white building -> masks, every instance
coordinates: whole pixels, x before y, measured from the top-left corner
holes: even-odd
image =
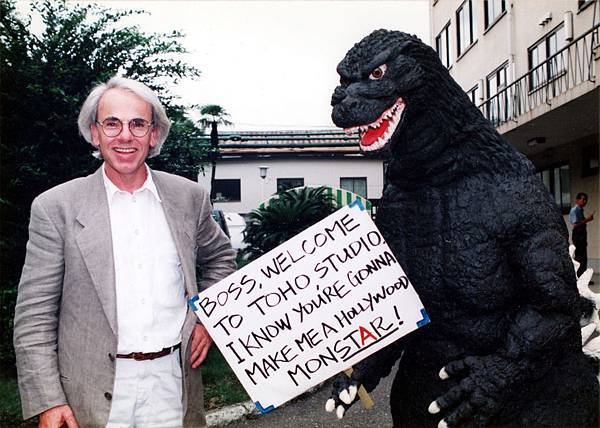
[[[215,201],[214,207],[223,211],[247,214],[278,191],[301,186],[328,186],[348,190],[368,199],[376,205],[381,196],[384,183],[383,159],[377,158],[366,158],[359,152],[357,136],[346,136],[342,131],[275,131],[273,132],[252,132],[224,133],[219,136],[220,155],[216,165]],[[204,172],[199,175],[199,182],[210,190],[211,166],[206,164]]]
[[[441,60],[449,69],[450,73],[509,142],[531,160],[564,214],[568,214],[578,192],[587,192],[590,198],[585,211],[588,215],[600,208],[599,175],[600,78],[598,74],[600,59],[599,35],[600,15],[600,0],[430,0],[432,40]],[[600,211],[594,221],[588,224],[588,249],[589,265],[597,272],[600,267]]]

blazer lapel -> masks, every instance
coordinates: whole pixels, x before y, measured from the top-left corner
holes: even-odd
[[[81,210],[75,219],[82,227],[76,237],[76,241],[97,293],[110,326],[113,331],[117,336],[117,319],[114,263],[109,209],[106,192],[103,181],[101,168],[87,178],[89,183],[86,195],[82,195],[83,202]]]
[[[191,236],[189,231],[192,226],[186,227],[190,220],[182,205],[183,198],[187,196],[178,194],[181,193],[176,186],[171,186],[169,182],[162,176],[151,171],[152,177],[160,197],[165,215],[179,258],[183,270],[185,282],[185,288],[188,298],[197,294],[197,286],[195,282],[195,258],[192,251],[195,250],[194,238]]]

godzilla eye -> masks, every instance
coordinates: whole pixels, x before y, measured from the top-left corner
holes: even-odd
[[[384,75],[386,71],[387,67],[386,64],[383,64],[373,70],[369,76],[369,79],[373,80],[377,80],[381,79]]]

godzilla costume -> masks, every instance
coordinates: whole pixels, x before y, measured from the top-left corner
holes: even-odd
[[[439,60],[435,51],[412,35],[378,29],[354,46],[337,67],[342,80],[332,96],[333,120],[338,127],[359,131],[363,151],[384,152],[390,162],[386,171],[387,183],[375,221],[422,299],[432,323],[355,365],[351,380],[338,379],[326,408],[340,410],[341,401],[350,402],[359,383],[371,391],[402,355],[389,400],[395,427],[473,426],[544,427],[585,427],[598,425],[599,389],[597,363],[582,354],[579,320],[582,310],[573,267],[568,254],[568,234],[563,218],[530,162],[507,143],[472,103]]]

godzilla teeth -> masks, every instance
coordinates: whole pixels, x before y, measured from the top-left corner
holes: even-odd
[[[386,115],[391,116],[390,122],[384,134],[378,138],[375,142],[368,146],[361,146],[363,151],[375,151],[385,146],[395,131],[399,123],[405,106],[402,100],[400,98],[392,107],[382,114],[379,120],[369,125],[369,127],[380,126],[383,120]],[[364,126],[360,126],[361,130]]]

